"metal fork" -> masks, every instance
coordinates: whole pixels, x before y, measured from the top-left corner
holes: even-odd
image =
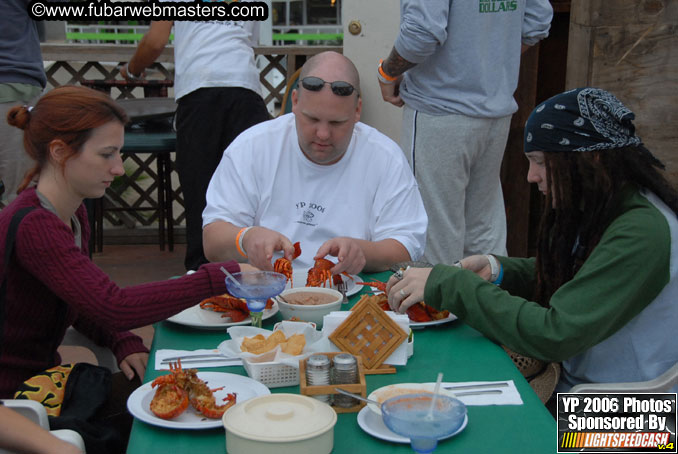
[[[348,299],[346,294],[347,290],[347,283],[342,281],[342,282],[337,285],[337,289],[342,295],[342,304],[346,304],[348,303]]]

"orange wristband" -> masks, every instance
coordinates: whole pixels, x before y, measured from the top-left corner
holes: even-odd
[[[243,248],[242,241],[243,238],[245,233],[251,228],[251,226],[249,227],[244,227],[240,229],[236,237],[235,241],[237,250],[242,256],[246,258],[247,256]]]
[[[387,75],[384,71],[382,65],[383,63],[383,59],[380,59],[378,67],[378,74],[384,79],[388,82],[395,82],[398,78],[397,76],[395,77]]]

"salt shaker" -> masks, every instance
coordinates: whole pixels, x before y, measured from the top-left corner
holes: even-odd
[[[358,383],[358,371],[356,358],[354,356],[347,353],[341,353],[333,357],[332,378],[332,384],[351,384]],[[334,397],[333,404],[338,407],[346,408],[356,406],[359,402],[354,398],[341,394],[336,394]]]
[[[308,385],[316,386],[319,385],[330,385],[330,361],[327,356],[318,354],[319,355],[313,355],[308,358],[306,365],[306,380]],[[330,404],[330,397],[329,393],[324,395],[312,395],[311,397],[326,403]]]

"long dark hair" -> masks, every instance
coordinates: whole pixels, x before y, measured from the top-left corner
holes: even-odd
[[[615,211],[624,188],[631,186],[647,189],[655,194],[672,210],[678,215],[678,192],[667,180],[661,170],[665,167],[644,147],[640,145],[607,150],[584,152],[544,152],[548,189],[538,234],[536,263],[537,277],[535,300],[545,307],[549,307],[549,301],[554,292],[573,277],[598,243],[604,231],[616,216]]]

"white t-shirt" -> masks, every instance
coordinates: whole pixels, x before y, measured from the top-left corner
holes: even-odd
[[[175,100],[200,88],[213,87],[244,87],[261,95],[259,73],[254,62],[254,53],[252,47],[259,42],[259,21],[174,21],[175,84]],[[188,2],[194,0],[178,0]]]
[[[313,257],[324,242],[339,235],[372,241],[391,239],[399,241],[408,251],[412,260],[418,260],[424,252],[427,217],[416,181],[398,145],[375,129],[359,122],[355,126],[347,152],[337,164],[325,166],[312,163],[299,148],[294,114],[290,113],[279,118],[261,123],[240,134],[226,150],[210,182],[206,196],[207,205],[203,213],[203,226],[218,220],[228,221],[237,226],[263,226],[283,234],[293,242],[299,241],[303,253],[294,263],[295,267],[312,267]]]

